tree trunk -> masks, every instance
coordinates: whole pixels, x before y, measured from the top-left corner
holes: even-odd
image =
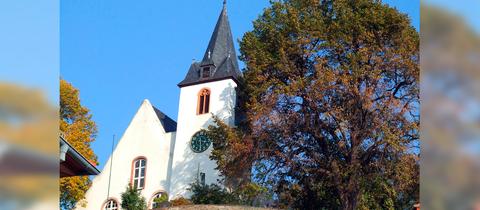
[[[345,194],[341,196],[342,198],[342,209],[347,210],[355,210],[357,207],[358,201],[358,197],[359,193],[356,190],[352,191],[348,190]]]
[[[360,169],[359,164],[360,166],[359,161],[357,157],[358,152],[357,147],[358,144],[356,140],[355,142],[356,137],[355,133],[352,137],[352,149],[350,163],[350,170],[352,171],[348,178],[348,182],[345,183],[345,186],[342,197],[343,207],[344,210],[354,210],[357,208],[359,192],[360,192],[358,180],[359,174],[356,173]]]

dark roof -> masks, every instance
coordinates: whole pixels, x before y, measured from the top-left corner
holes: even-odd
[[[184,80],[177,85],[181,87],[200,83],[231,78],[237,81],[242,76],[242,72],[239,69],[238,63],[233,41],[233,38],[227,14],[225,1],[224,6],[220,15],[209,43],[201,62],[193,62]],[[200,75],[201,66],[214,65],[215,67],[209,78],[201,78]]]
[[[96,166],[81,154],[67,141],[66,141],[62,135],[60,135],[60,148],[61,146],[60,153],[61,151],[60,158],[60,177],[80,176],[87,175],[97,175],[101,172],[95,167]],[[62,153],[62,147],[66,147],[67,150]]]
[[[158,109],[156,107],[152,106],[157,116],[165,130],[166,133],[173,132],[175,132],[177,128],[177,123],[172,119]]]

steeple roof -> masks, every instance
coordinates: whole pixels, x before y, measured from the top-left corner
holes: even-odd
[[[226,1],[224,1],[224,4],[213,33],[203,58],[201,62],[194,62],[191,66],[184,80],[177,85],[181,87],[206,82],[220,80],[230,78],[234,79],[236,82],[242,76],[242,72],[239,69],[237,58],[234,46],[233,38],[227,14]],[[214,67],[209,77],[201,77],[201,68],[207,66],[212,66],[213,65]]]

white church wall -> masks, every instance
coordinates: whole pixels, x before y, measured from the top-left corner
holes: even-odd
[[[127,185],[130,183],[132,174],[132,161],[138,157],[145,157],[147,160],[146,170],[145,187],[141,192],[148,202],[156,191],[163,190],[168,193],[169,185],[168,177],[172,175],[169,169],[171,164],[171,152],[170,148],[175,138],[175,133],[165,133],[165,132],[149,101],[145,100],[141,105],[116,147],[113,154],[106,163],[101,173],[93,179],[91,188],[87,191],[86,195],[87,207],[83,208],[78,205],[77,209],[101,209],[103,204],[107,199],[107,193],[110,170],[110,164],[113,158],[110,189],[109,197],[121,202],[121,193],[125,191]]]
[[[212,122],[212,113],[224,120],[227,124],[233,125],[234,119],[234,110],[236,99],[236,94],[235,89],[237,85],[232,79],[226,79],[218,81],[199,84],[181,88],[180,96],[176,138],[173,162],[173,175],[171,180],[170,199],[178,197],[189,197],[190,193],[187,190],[189,184],[194,182],[199,172],[205,173],[205,184],[216,183],[220,177],[217,169],[215,171],[216,163],[208,158],[213,146],[202,153],[196,153],[191,150],[190,145],[191,137],[197,132],[202,129],[206,129]],[[198,92],[204,88],[210,89],[210,106],[209,110],[210,114],[197,115]]]

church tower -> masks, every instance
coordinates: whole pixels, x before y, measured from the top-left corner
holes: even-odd
[[[227,14],[226,2],[224,1],[222,10],[219,17],[207,48],[201,62],[196,62],[192,63],[184,80],[179,83],[180,95],[177,131],[173,157],[172,174],[170,182],[170,198],[175,198],[180,196],[189,197],[189,193],[186,188],[197,179],[201,182],[207,184],[216,183],[219,178],[219,172],[215,169],[216,163],[208,158],[212,149],[212,143],[201,131],[213,123],[212,114],[218,117],[228,124],[234,126],[236,98],[236,88],[238,84],[238,80],[242,75],[238,65],[237,58],[234,47],[233,39]]]

